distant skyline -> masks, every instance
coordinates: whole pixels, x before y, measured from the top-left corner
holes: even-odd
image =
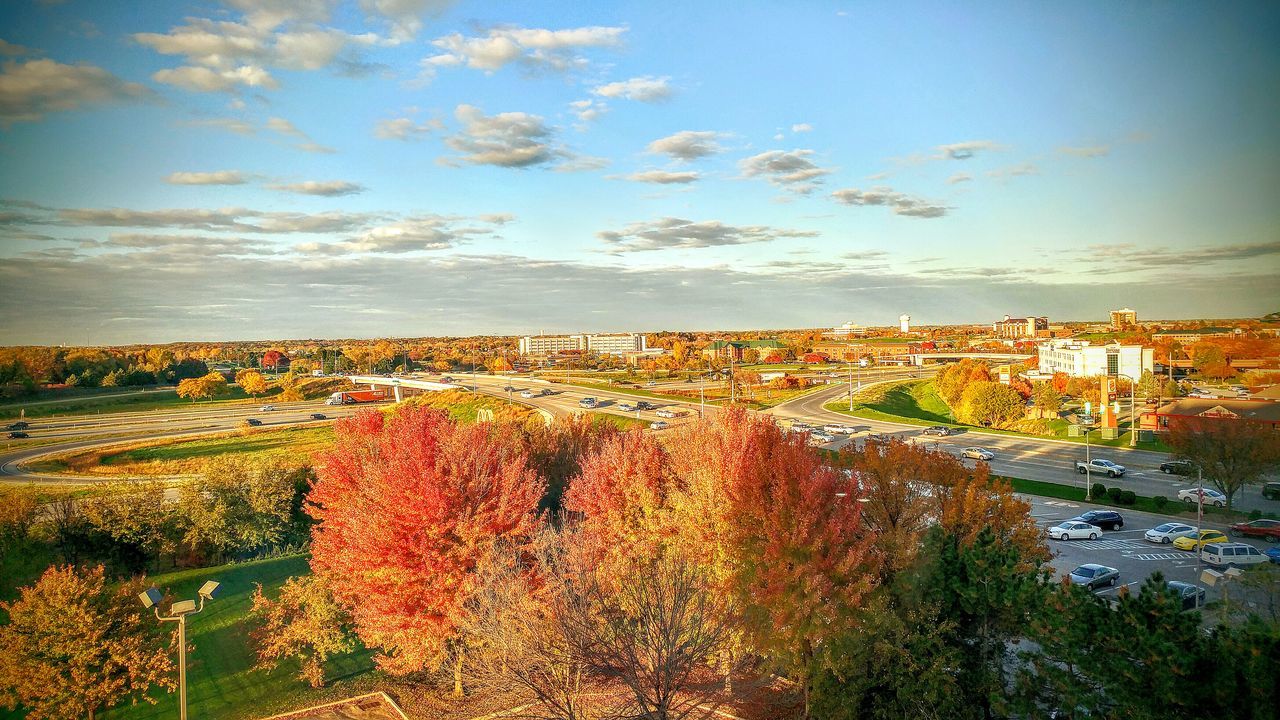
[[[1129,306],[1143,319],[1259,317],[1280,305],[1280,5],[1268,2],[1222,4],[769,2],[520,4],[439,0],[239,0],[157,3],[15,0],[0,7],[0,344],[112,344],[211,340],[820,327],[840,324],[893,325],[904,311],[918,325],[987,323],[1009,315],[1105,321],[1108,310]]]

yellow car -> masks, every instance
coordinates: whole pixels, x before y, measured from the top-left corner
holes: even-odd
[[[1173,541],[1173,546],[1178,549],[1192,551],[1200,548],[1209,543],[1223,543],[1228,542],[1228,538],[1224,533],[1214,530],[1202,530],[1196,535],[1180,537]]]

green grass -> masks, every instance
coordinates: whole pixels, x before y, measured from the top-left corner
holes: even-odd
[[[633,417],[630,417],[607,413],[593,413],[593,422],[600,424],[611,424],[621,430],[625,431],[637,428],[649,428],[650,421]]]
[[[1186,519],[1196,517],[1194,506],[1188,506],[1176,498],[1176,493],[1163,505],[1158,504],[1152,497],[1138,495],[1133,505],[1127,505],[1114,502],[1109,496],[1095,497],[1086,501],[1085,497],[1084,480],[1077,487],[1051,482],[1005,477],[1016,493],[1090,503]],[[1248,520],[1250,514],[1237,511],[1228,512],[1225,508],[1205,507],[1203,513],[1206,519],[1220,523],[1231,523]],[[1272,517],[1274,513],[1268,513],[1263,516]]]
[[[159,461],[176,461],[207,458],[215,455],[234,454],[249,454],[270,457],[294,455],[327,446],[335,439],[332,425],[282,429],[265,432],[214,438],[189,440],[129,450],[121,453],[103,455],[101,462],[105,465]]]
[[[247,616],[255,583],[261,583],[270,595],[288,577],[311,572],[305,555],[293,556],[179,572],[152,577],[155,585],[179,598],[193,597],[200,584],[212,578],[223,584],[217,597],[188,621],[188,640],[195,648],[188,656],[188,701],[190,718],[261,718],[298,707],[334,699],[351,693],[349,678],[368,676],[374,668],[370,652],[364,650],[330,660],[326,677],[338,679],[317,692],[296,677],[297,665],[289,662],[273,671],[253,670],[254,657]],[[166,720],[177,716],[177,695],[157,694],[158,705],[123,706],[99,715],[105,720]]]
[[[15,420],[24,409],[26,418],[40,418],[58,415],[85,414],[103,414],[187,407],[193,406],[190,400],[179,398],[174,390],[157,390],[135,395],[116,397],[116,393],[96,395],[80,395],[51,403],[34,404],[21,402],[11,402],[0,405],[0,420]],[[265,396],[251,398],[238,387],[232,386],[229,394],[212,401],[200,401],[196,406],[205,407],[229,403],[250,403],[262,400]]]
[[[688,403],[698,403],[700,398],[696,395],[680,395],[633,388],[620,385],[580,382],[554,382],[560,385],[568,384],[577,387],[611,392],[633,396]],[[740,399],[739,404],[754,409],[762,409],[772,407],[805,394],[816,391],[827,386],[817,385],[795,390],[772,390],[762,389],[757,391],[757,395],[768,393],[767,399]],[[727,403],[728,397],[714,397],[708,393],[706,400],[708,405],[718,405]]]

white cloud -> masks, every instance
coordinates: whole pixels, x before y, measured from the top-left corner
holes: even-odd
[[[981,152],[988,151],[996,151],[1005,150],[1004,146],[989,140],[980,140],[976,141],[967,141],[938,146],[937,149],[941,154],[940,158],[959,160],[968,159]]]
[[[194,185],[238,185],[246,183],[247,179],[241,171],[216,171],[214,172],[175,172],[166,177],[165,181],[171,184]]]
[[[422,28],[424,16],[441,14],[454,4],[454,0],[360,0],[360,6],[367,16],[379,18],[388,24],[392,39],[398,42],[412,40]]]
[[[593,26],[557,30],[507,27],[491,29],[482,37],[470,37],[455,33],[435,39],[431,44],[444,52],[425,58],[422,62],[423,71],[429,75],[438,67],[456,67],[463,66],[492,73],[512,63],[518,63],[530,69],[560,71],[583,67],[587,61],[573,54],[576,49],[598,47],[614,47],[620,44],[624,27]]]
[[[27,54],[32,51],[28,48],[18,44],[10,43],[0,38],[0,56],[13,57]]]
[[[152,75],[152,80],[194,92],[221,92],[230,90],[239,86],[275,89],[279,85],[264,68],[248,65],[218,72],[207,67],[185,66],[173,69],[162,69]]]
[[[938,218],[947,214],[947,207],[909,196],[887,187],[876,187],[864,191],[854,188],[843,189],[832,192],[832,196],[837,202],[852,206],[882,206],[891,208],[894,214],[920,218]]]
[[[515,168],[524,167],[551,162],[565,155],[548,144],[553,132],[539,116],[521,112],[507,112],[487,117],[479,107],[463,104],[456,107],[455,115],[462,125],[461,131],[445,140],[449,147],[461,153],[463,161],[473,164],[483,164]]]
[[[1101,145],[1097,146],[1085,146],[1079,147],[1065,146],[1057,148],[1059,153],[1085,158],[1092,158],[1103,157],[1109,154],[1110,147],[1106,145]]]
[[[609,83],[595,87],[592,91],[597,95],[609,98],[622,98],[644,102],[656,102],[668,99],[672,93],[669,83],[670,77],[656,77],[646,76],[632,78],[627,80]]]
[[[589,99],[570,102],[571,112],[581,121],[585,123],[593,121],[597,119],[603,114],[608,111],[608,105],[602,101]]]
[[[473,238],[494,235],[499,227],[512,220],[512,215],[498,214],[472,218],[457,216],[422,215],[372,227],[349,240],[337,243],[305,243],[297,246],[300,251],[314,255],[343,255],[357,253],[402,253],[448,249]]]
[[[783,238],[803,238],[818,237],[818,232],[775,228],[761,225],[743,226],[728,225],[718,221],[692,221],[680,218],[664,217],[655,220],[631,223],[619,231],[600,231],[596,236],[610,246],[612,252],[648,251],[666,249],[688,249],[767,242]]]
[[[365,187],[359,184],[346,181],[305,181],[297,183],[268,185],[270,189],[279,191],[327,197],[336,197],[357,194],[364,191]]]
[[[375,126],[373,133],[377,139],[406,141],[418,138],[435,130],[443,130],[443,125],[438,119],[420,123],[408,117],[397,118],[380,120]]]
[[[701,176],[695,171],[684,171],[680,172],[659,170],[649,170],[633,173],[624,177],[627,179],[639,182],[662,184],[686,184],[694,182]]]
[[[654,154],[664,154],[679,160],[690,161],[715,154],[724,150],[716,141],[720,134],[712,131],[682,131],[653,141],[647,146],[647,152]]]
[[[322,22],[328,20],[338,0],[223,0],[224,3],[245,13],[247,21],[255,27],[270,29],[287,22],[301,21],[306,22]]]
[[[946,184],[955,184],[972,181],[972,177],[969,173],[963,172],[956,172],[946,179]]]
[[[206,119],[184,121],[178,124],[193,127],[211,127],[242,135],[252,135],[256,133],[257,128],[251,124],[242,120],[231,118],[212,118]]]
[[[812,190],[821,177],[831,173],[832,169],[819,167],[808,158],[813,155],[813,151],[808,149],[798,149],[790,151],[769,151],[752,156],[739,161],[739,167],[744,177],[762,177],[777,186],[805,195]]]
[[[49,112],[74,110],[90,106],[122,102],[135,102],[150,99],[154,93],[141,85],[124,81],[104,69],[88,64],[68,65],[44,58],[25,62],[7,61],[0,66],[0,127],[7,127],[16,122],[36,122]]]
[[[804,123],[800,123],[792,125],[791,129],[793,133],[809,132],[813,130],[812,124]]]
[[[1013,177],[1039,175],[1039,169],[1034,163],[1022,163],[1022,164],[1003,167],[991,170],[985,173],[990,177],[1002,180],[1007,180]]]

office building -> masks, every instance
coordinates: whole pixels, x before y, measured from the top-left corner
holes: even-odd
[[[534,355],[539,356],[552,355],[564,352],[586,352],[601,355],[620,355],[626,353],[640,352],[647,349],[647,340],[645,335],[640,333],[616,333],[614,334],[588,334],[524,336],[519,341],[519,353],[524,356]]]
[[[1110,327],[1114,329],[1119,329],[1129,327],[1137,326],[1137,312],[1127,307],[1122,309],[1110,311]]]
[[[1015,318],[1005,315],[1002,321],[998,321],[992,324],[992,332],[995,337],[1011,339],[1034,338],[1042,336],[1048,336],[1049,330],[1049,322],[1047,317],[1035,317]]]
[[[824,337],[837,338],[862,337],[866,335],[867,330],[864,326],[858,325],[850,321],[823,333]]]
[[[1154,342],[1177,342],[1182,345],[1190,345],[1205,339],[1232,337],[1236,332],[1230,328],[1218,327],[1204,327],[1206,328],[1175,330],[1164,330],[1153,333],[1152,338]]]
[[[1123,375],[1138,380],[1144,371],[1152,371],[1154,363],[1154,349],[1137,345],[1121,345],[1117,343],[1102,345],[1094,345],[1086,341],[1055,340],[1038,344],[1039,362],[1039,371],[1043,376],[1061,372],[1073,377],[1091,377],[1101,375],[1117,376]]]

